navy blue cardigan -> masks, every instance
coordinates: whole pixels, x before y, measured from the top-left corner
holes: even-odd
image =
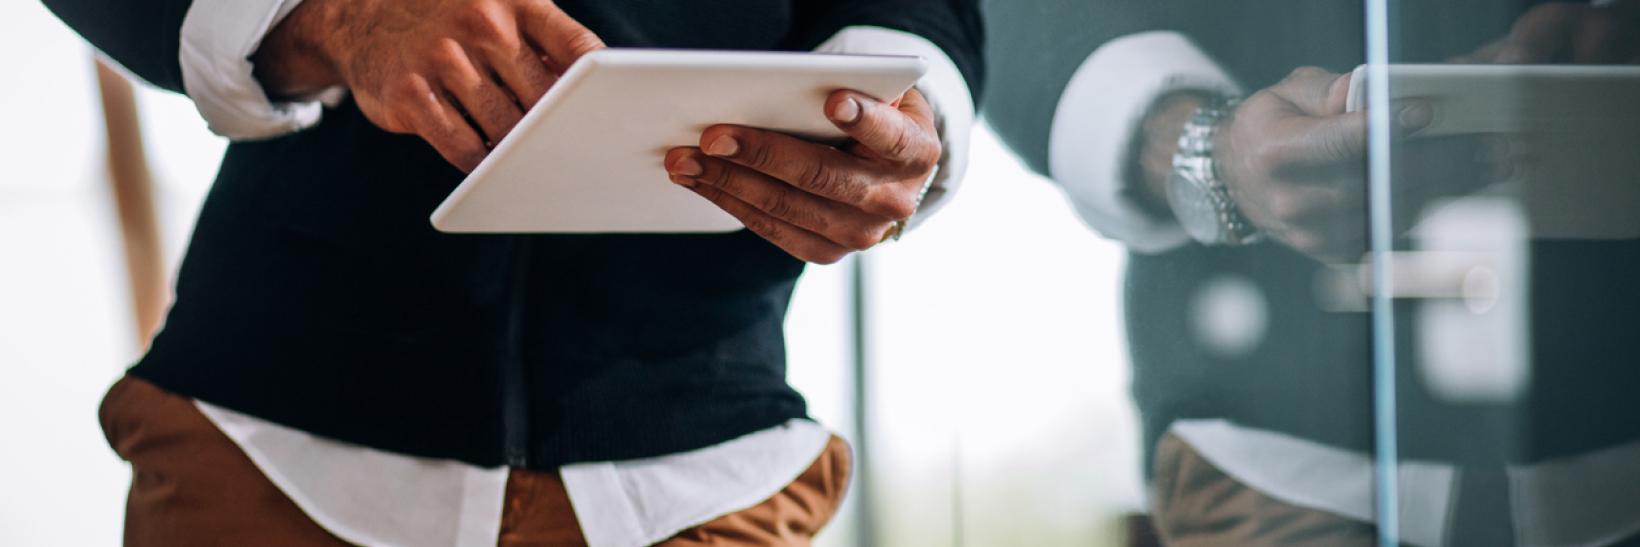
[[[541,468],[576,462],[650,457],[708,446],[806,415],[803,399],[786,384],[782,321],[801,263],[748,232],[714,235],[448,235],[431,230],[426,217],[463,176],[416,137],[389,134],[371,125],[350,102],[328,111],[317,127],[279,139],[231,144],[201,214],[176,286],[177,299],[149,352],[130,372],[181,394],[324,436],[406,454]],[[975,86],[981,79],[981,28],[976,1],[587,0],[558,3],[612,46],[770,50],[808,50],[848,25],[872,25],[905,30],[927,38],[947,52]],[[47,6],[101,50],[152,84],[182,93],[177,43],[188,0],[46,0]]]

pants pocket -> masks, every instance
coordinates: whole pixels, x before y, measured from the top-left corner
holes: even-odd
[[[131,393],[135,380],[128,376],[122,376],[106,392],[99,405],[97,413],[99,424],[108,445],[123,459],[130,459],[119,450],[121,440],[129,430]]]
[[[825,467],[825,472],[822,478],[825,494],[829,501],[818,521],[817,527],[823,527],[833,519],[846,497],[853,474],[854,461],[851,447],[843,438],[833,435],[822,455],[822,463]]]

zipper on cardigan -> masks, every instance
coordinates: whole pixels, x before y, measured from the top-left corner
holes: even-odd
[[[524,312],[526,305],[526,282],[532,242],[528,237],[520,237],[512,266],[509,272],[508,308],[506,328],[506,347],[502,373],[504,456],[507,466],[515,468],[524,468],[528,463],[529,443],[528,410],[526,367],[523,358],[522,339]]]

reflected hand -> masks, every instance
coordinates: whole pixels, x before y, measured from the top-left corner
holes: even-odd
[[[1640,64],[1640,2],[1626,1],[1600,6],[1569,3],[1553,3],[1536,6],[1519,18],[1508,35],[1483,47],[1470,55],[1455,58],[1453,62],[1489,64],[1543,64],[1562,63],[1585,64]]]
[[[881,242],[897,222],[913,216],[923,184],[931,176],[942,153],[931,106],[915,88],[893,103],[884,103],[852,91],[835,91],[824,104],[829,119],[853,140],[840,148],[811,142],[775,132],[730,125],[712,126],[702,133],[699,147],[674,148],[667,153],[665,164],[673,182],[696,192],[741,221],[747,228],[800,260],[824,264],[834,263],[853,252],[867,249]]]
[[[1215,156],[1219,174],[1242,214],[1268,236],[1312,257],[1329,262],[1355,261],[1365,251],[1368,228],[1366,221],[1367,113],[1344,111],[1352,77],[1313,68],[1299,68],[1281,82],[1246,99],[1216,135]],[[1432,104],[1411,100],[1393,104],[1392,230],[1399,234],[1410,226],[1426,206],[1442,198],[1462,195],[1507,178],[1522,160],[1506,138],[1491,136],[1409,138],[1431,123],[1435,114]]]
[[[346,85],[366,117],[385,131],[420,135],[452,164],[466,172],[474,168],[556,81],[558,76],[582,55],[604,47],[600,39],[548,0],[305,0],[271,33],[255,57],[258,77],[270,93],[284,95],[310,93],[335,85]]]
[[[1345,101],[1351,77],[1308,67],[1295,70],[1285,80],[1244,100],[1216,134],[1215,157],[1220,176],[1243,215],[1267,235],[1302,252],[1328,260],[1356,259],[1365,247],[1365,168],[1367,120],[1363,112],[1345,113]],[[1411,112],[1401,118],[1416,124],[1428,124],[1427,108],[1423,113]]]

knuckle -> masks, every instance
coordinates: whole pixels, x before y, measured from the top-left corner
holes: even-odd
[[[741,220],[747,229],[771,241],[777,241],[783,239],[784,236],[783,231],[779,226],[765,217],[754,215],[748,215]]]
[[[437,70],[447,73],[461,69],[468,61],[465,49],[460,42],[452,38],[442,38],[435,42],[428,54],[428,62]]]
[[[719,203],[723,195],[722,191],[716,188],[704,186],[696,186],[694,189],[697,193],[709,201],[715,203]],[[740,215],[733,215],[738,218]]]
[[[769,215],[780,218],[790,218],[794,212],[792,201],[785,193],[779,192],[772,192],[762,200],[762,209]]]
[[[407,73],[389,80],[382,90],[382,97],[385,102],[395,106],[404,106],[413,108],[422,107],[430,95],[430,91],[425,80],[419,76],[412,73]]]
[[[750,135],[737,135],[737,139],[744,143],[745,149],[743,157],[748,164],[756,168],[764,168],[771,167],[774,160],[774,153],[771,146],[763,139]]]
[[[884,210],[891,218],[898,219],[908,219],[916,214],[916,208],[913,199],[905,198],[892,200],[884,206]]]
[[[706,168],[700,179],[715,187],[724,188],[731,186],[735,181],[732,170],[721,166],[715,166]]]
[[[1302,201],[1287,193],[1275,193],[1269,197],[1266,208],[1271,215],[1283,221],[1287,221],[1298,217],[1304,213],[1306,207]]]
[[[835,188],[839,183],[839,177],[836,170],[828,168],[821,162],[804,162],[799,168],[797,175],[797,182],[821,192],[827,192]]]
[[[475,5],[466,12],[466,16],[460,19],[460,23],[466,34],[479,43],[488,44],[497,44],[514,39],[515,27],[511,24],[510,17],[500,6],[480,3]]]
[[[1268,103],[1274,101],[1281,101],[1280,96],[1270,88],[1266,88],[1258,91],[1249,96],[1242,104],[1242,108],[1252,105]]]
[[[935,169],[943,155],[943,147],[938,140],[931,137],[925,137],[920,151],[912,156],[909,164],[918,174],[927,174]]]
[[[835,250],[826,250],[812,253],[805,260],[812,263],[820,265],[831,265],[839,262],[849,254],[847,252]]]
[[[1325,250],[1322,239],[1311,232],[1299,230],[1295,230],[1287,234],[1288,242],[1291,246],[1300,251],[1307,254],[1322,254]]]
[[[482,147],[463,143],[455,146],[455,152],[460,159],[468,165],[475,165],[482,161],[485,156],[485,152]]]
[[[859,230],[852,230],[840,242],[849,248],[854,250],[861,251],[869,249],[875,246],[881,239],[881,234],[874,235],[868,232]]]
[[[578,57],[606,47],[604,43],[596,34],[586,30],[579,30],[572,33],[567,40],[567,48],[574,56]]]
[[[1352,143],[1355,136],[1347,132],[1341,130],[1327,133],[1321,141],[1321,148],[1324,158],[1337,161],[1344,161],[1356,156]]]
[[[1574,4],[1561,2],[1541,4],[1532,10],[1529,16],[1538,21],[1545,22],[1554,22],[1563,21],[1576,15],[1585,7]]]
[[[880,192],[871,197],[871,203],[874,213],[894,219],[907,219],[914,215],[916,207],[914,197],[903,195],[897,192]]]
[[[917,140],[916,135],[912,132],[901,128],[894,136],[892,141],[887,150],[887,154],[892,158],[906,160],[912,157],[912,153],[919,144]]]
[[[1291,80],[1301,80],[1313,78],[1324,75],[1327,72],[1315,66],[1300,66],[1291,71],[1288,75],[1286,79]]]
[[[1248,156],[1247,164],[1256,176],[1266,177],[1276,172],[1286,163],[1288,154],[1284,147],[1268,143],[1261,143],[1253,146]]]

